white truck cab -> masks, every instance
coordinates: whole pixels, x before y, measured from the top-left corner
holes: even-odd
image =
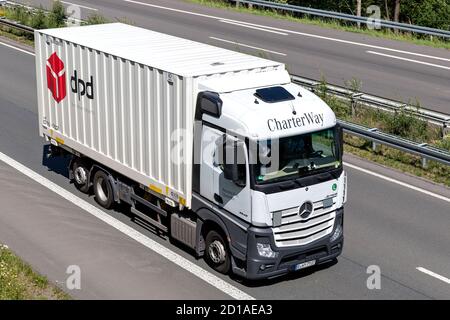
[[[209,93],[209,97],[204,98],[207,110],[196,119],[200,150],[196,150],[201,160],[198,175],[199,184],[198,195],[193,203],[196,211],[209,202],[222,218],[229,233],[233,272],[252,279],[267,278],[331,260],[341,253],[343,244],[343,207],[346,200],[346,177],[342,167],[342,133],[336,122],[336,117],[328,105],[311,92],[291,82],[289,74],[283,69],[262,73],[260,77],[251,74],[220,81],[210,80],[199,83],[199,91]],[[218,262],[223,259],[226,250],[218,243],[213,254]],[[227,151],[236,156],[227,158]],[[202,109],[201,97],[197,108]],[[216,103],[215,108],[205,101]]]

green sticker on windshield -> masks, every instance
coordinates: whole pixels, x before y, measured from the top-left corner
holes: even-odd
[[[337,185],[335,182],[332,186],[332,190],[335,191],[336,191],[337,187]]]
[[[258,181],[262,181],[264,178],[264,176],[262,175],[258,176],[257,179]]]

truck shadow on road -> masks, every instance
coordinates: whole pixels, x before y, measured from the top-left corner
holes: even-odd
[[[42,164],[43,166],[48,168],[48,170],[60,175],[61,175],[68,179],[69,177],[68,166],[70,161],[70,157],[49,157],[50,151],[50,144],[45,144],[47,145],[43,145],[42,160]]]
[[[129,224],[135,228],[137,226],[161,238],[166,240],[167,238],[161,231],[150,224],[131,213],[129,205],[121,203],[115,206],[109,211],[104,211],[122,222]],[[42,160],[42,165],[52,172],[69,179],[69,173],[68,169],[71,158],[70,156],[61,156],[49,157],[50,151],[50,144],[43,145]],[[89,199],[91,200],[93,195],[92,188],[89,193],[85,195],[76,190],[74,186],[73,194],[85,200]],[[73,182],[69,183],[73,186]]]

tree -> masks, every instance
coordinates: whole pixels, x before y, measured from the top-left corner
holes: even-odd
[[[388,0],[385,0],[384,3],[385,3],[386,17],[387,20],[390,20],[389,8],[388,4]]]
[[[359,18],[361,15],[361,7],[362,5],[361,0],[357,0],[356,13],[356,14]],[[358,27],[360,27],[360,22],[358,22]]]
[[[400,10],[400,1],[402,0],[395,0],[394,15],[394,20],[395,22],[399,22]]]

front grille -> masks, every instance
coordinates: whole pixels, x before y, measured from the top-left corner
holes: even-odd
[[[304,219],[299,214],[299,207],[295,207],[274,213],[274,221],[276,215],[281,215],[281,221],[278,226],[273,228],[275,242],[278,247],[305,245],[324,237],[332,232],[336,215],[335,200],[334,198],[331,206],[324,207],[324,203],[328,202],[331,199],[321,200],[313,203],[314,210],[310,216]]]

